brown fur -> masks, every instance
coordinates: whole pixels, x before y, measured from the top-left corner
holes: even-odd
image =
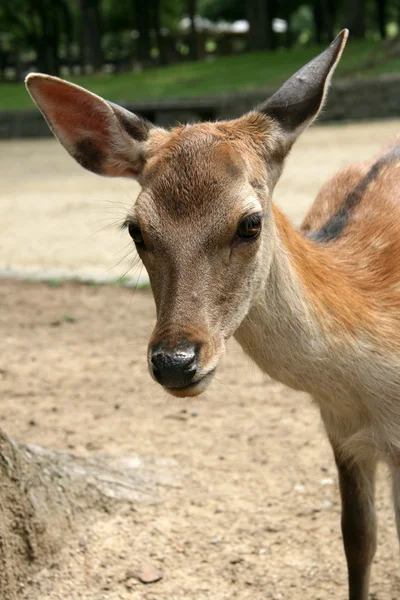
[[[400,214],[400,160],[386,163],[377,177],[368,184],[360,200],[351,212],[343,232],[338,238],[325,244],[316,244],[302,238],[301,245],[313,268],[305,268],[303,274],[307,281],[306,286],[313,294],[316,301],[331,307],[337,315],[342,314],[342,323],[350,328],[366,329],[380,346],[400,352],[400,238],[399,234]],[[302,232],[310,235],[323,226],[342,204],[345,197],[354,190],[367,173],[375,161],[347,167],[323,186],[302,225]],[[324,279],[325,285],[313,285],[318,277]],[[299,256],[299,236],[297,242],[296,256]],[[291,244],[290,236],[286,236],[287,242]]]

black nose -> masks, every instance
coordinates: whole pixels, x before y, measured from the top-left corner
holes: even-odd
[[[161,342],[152,346],[151,351],[151,363],[154,377],[163,386],[171,388],[176,388],[185,387],[191,383],[197,371],[197,367],[198,345],[188,341],[183,341],[173,347],[167,347]]]

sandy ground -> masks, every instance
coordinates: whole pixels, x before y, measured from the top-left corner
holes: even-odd
[[[77,534],[49,568],[38,572],[25,586],[21,598],[32,600],[162,600],[245,600],[285,599],[321,600],[346,598],[346,576],[339,525],[340,502],[333,460],[317,412],[307,398],[265,378],[258,370],[247,362],[237,344],[231,343],[216,380],[205,396],[187,401],[172,399],[150,380],[145,364],[145,346],[155,317],[150,292],[113,287],[94,287],[65,284],[59,288],[2,280],[0,284],[0,327],[3,343],[0,358],[0,427],[18,439],[84,455],[111,453],[162,457],[176,481],[173,485],[159,487],[157,504],[136,503],[132,512],[125,505],[111,514],[93,516],[78,527]],[[381,472],[378,489],[379,547],[373,571],[372,597],[376,600],[399,600],[400,580],[397,545],[389,491]],[[144,586],[134,575],[141,565],[151,563],[163,573],[159,582]]]
[[[0,427],[17,439],[86,455],[139,453],[144,456],[164,458],[177,483],[159,487],[159,503],[139,503],[130,511],[123,504],[115,513],[98,515],[79,525],[76,538],[70,541],[49,569],[38,571],[21,590],[21,599],[38,600],[184,600],[346,599],[346,575],[339,525],[340,504],[333,460],[316,410],[307,398],[267,379],[249,363],[233,342],[209,393],[199,399],[179,401],[166,396],[149,378],[145,362],[145,346],[155,318],[150,292],[114,287],[94,287],[65,284],[58,288],[0,279]],[[0,196],[0,268],[33,272],[55,271],[120,276],[130,265],[125,261],[109,271],[122,255],[127,241],[110,230],[95,232],[122,216],[138,190],[131,182],[100,179],[77,168],[55,141],[0,143],[2,186]],[[398,121],[363,125],[326,126],[309,130],[293,152],[276,194],[277,201],[297,223],[321,183],[339,167],[355,159],[368,157],[400,127]],[[375,600],[400,599],[400,579],[397,541],[385,473],[381,471],[378,484],[379,547],[374,566],[371,597]],[[151,563],[161,570],[162,580],[146,586],[135,577],[139,566]]]
[[[57,272],[104,278],[117,278],[130,270],[132,255],[127,253],[127,237],[116,229],[138,193],[139,187],[134,181],[102,178],[82,170],[55,140],[36,141],[0,141],[0,166],[1,178],[0,201],[0,272],[9,269],[30,273]],[[400,120],[373,123],[315,127],[305,132],[293,150],[275,194],[276,201],[295,223],[299,223],[305,211],[322,183],[339,168],[352,161],[370,157],[400,129]],[[138,277],[138,271],[132,271],[132,277]]]

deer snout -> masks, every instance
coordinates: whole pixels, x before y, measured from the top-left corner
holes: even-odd
[[[199,345],[187,340],[185,340],[173,347],[166,346],[162,341],[151,346],[151,367],[154,378],[163,386],[168,389],[185,388],[191,384],[196,375],[198,367]]]

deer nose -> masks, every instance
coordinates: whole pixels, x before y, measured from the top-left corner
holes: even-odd
[[[197,370],[198,350],[199,345],[186,341],[172,348],[166,346],[162,343],[154,344],[151,349],[151,365],[154,377],[163,386],[169,388],[182,388],[187,386],[192,382]]]

